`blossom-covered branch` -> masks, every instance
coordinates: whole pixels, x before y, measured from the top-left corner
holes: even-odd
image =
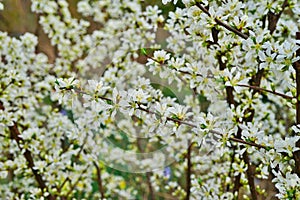
[[[249,36],[236,29],[225,23],[219,19],[217,18],[219,17],[215,17],[214,19],[217,24],[224,27],[226,29],[230,31],[243,38],[243,39],[247,39]],[[211,15],[207,9],[202,6],[204,5],[200,4],[202,3],[196,2],[196,5],[205,13],[210,17],[211,17]]]
[[[271,148],[251,142],[248,142],[238,138],[230,137],[229,136],[228,140],[252,146],[259,148],[263,148],[268,150]],[[189,126],[193,128],[198,128],[198,126],[194,124],[193,123],[170,117],[166,117],[166,120],[175,122],[176,123],[180,125],[185,125]],[[156,115],[157,116],[162,117],[161,114],[158,113],[150,110],[146,108],[145,107],[144,105],[137,103],[137,105],[136,109],[147,112],[147,113]],[[81,90],[81,89],[74,87],[67,88],[65,87],[60,87],[61,91],[66,90],[68,91],[75,90],[73,91],[79,94],[93,95],[88,93]],[[112,99],[105,97],[101,96],[97,96],[97,98],[107,101],[111,103],[114,102]],[[209,130],[210,133],[216,134],[220,136],[223,136],[224,134],[214,130]]]
[[[48,187],[46,184],[46,182],[43,178],[42,174],[37,170],[33,159],[32,152],[27,149],[24,149],[23,146],[24,141],[23,140],[21,136],[21,134],[16,123],[13,124],[13,125],[9,127],[10,132],[11,136],[16,142],[18,146],[23,154],[27,162],[28,167],[30,168],[41,190],[43,194],[46,192],[48,192]],[[48,200],[54,200],[55,198],[55,196],[54,196],[50,194],[46,195]],[[5,110],[5,109],[1,101],[0,102],[0,110]]]

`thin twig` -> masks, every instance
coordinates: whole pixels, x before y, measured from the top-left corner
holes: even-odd
[[[63,187],[67,182],[68,181],[70,181],[69,177],[66,177],[62,184],[58,187],[57,188],[59,192],[60,192]]]
[[[4,92],[14,81],[11,80],[9,83],[2,88],[1,89],[0,95],[2,95]]]
[[[238,138],[232,137],[231,137],[227,139],[229,139],[229,140],[243,144],[244,144],[256,147],[260,149],[265,149],[267,150],[271,148],[272,147],[268,147],[258,144],[252,142],[248,142]],[[223,136],[223,134],[219,132],[214,130],[210,130],[210,133],[217,134],[215,135]]]
[[[230,137],[229,140],[232,141],[240,143],[245,144],[259,148],[262,148],[267,150],[271,148],[272,147],[267,147],[262,145],[251,142],[248,142],[238,138]],[[169,117],[165,118],[169,121],[171,121],[175,122],[179,124],[182,124],[187,125],[194,128],[196,128],[198,127],[194,124],[184,121],[178,119],[174,119]],[[144,108],[138,107],[138,109],[146,112],[150,114],[152,114],[159,115],[159,114],[152,111],[148,110]],[[222,136],[223,134],[219,132],[214,130],[211,130],[208,132]]]
[[[241,84],[236,85],[240,87],[245,87],[250,88],[254,90],[262,91],[274,94],[275,95],[282,97],[286,99],[292,100],[295,97],[290,96],[280,93],[279,93],[275,91],[270,90],[256,86]]]
[[[70,189],[66,195],[65,198],[68,199],[69,195],[73,192],[77,184],[78,184],[82,177],[85,172],[86,174],[87,169],[88,171],[89,165],[87,165],[87,167],[83,170],[78,178],[74,183],[75,184],[71,185]]]

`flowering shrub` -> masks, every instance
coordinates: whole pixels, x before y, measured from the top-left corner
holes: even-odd
[[[1,52],[0,127],[0,195],[1,199],[245,199],[264,199],[274,197],[281,199],[300,199],[300,31],[300,4],[295,0],[264,1],[252,0],[248,1],[162,0],[163,6],[149,5],[140,0],[116,1],[78,0],[77,8],[80,18],[73,18],[67,0],[31,0],[31,9],[39,18],[40,27],[47,35],[56,53],[54,62],[50,62],[44,53],[37,51],[38,37],[31,33],[26,33],[18,37],[13,37],[4,32],[0,32]],[[170,11],[164,9],[174,3]],[[0,9],[5,9],[5,4],[0,3]],[[97,24],[97,28],[92,28],[91,23]]]

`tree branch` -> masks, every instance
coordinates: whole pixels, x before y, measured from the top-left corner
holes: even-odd
[[[300,87],[300,61],[296,61],[298,62],[293,63],[293,68],[295,69],[296,75],[296,86],[297,94],[296,111],[296,123],[299,124],[300,124]],[[295,161],[295,170],[298,176],[300,177],[300,150],[297,151],[293,153],[293,154]],[[300,32],[297,32],[296,35],[296,40],[300,40]],[[296,53],[296,56],[300,56],[300,49],[298,49]],[[300,147],[300,139],[296,144],[297,147]]]
[[[272,13],[274,12],[269,11],[268,15],[267,13],[269,23],[268,24],[268,30],[269,28],[271,35],[276,29],[276,28],[278,21],[284,10],[287,5],[288,7],[288,0],[285,0],[282,5],[281,7],[281,11],[277,14]]]
[[[271,148],[272,147],[267,147],[262,145],[251,142],[248,142],[238,138],[230,137],[229,140],[232,141],[248,145],[253,146],[258,148],[262,148],[267,150]],[[171,121],[175,122],[179,124],[184,124],[194,128],[196,128],[198,127],[194,124],[187,122],[176,119],[174,119],[169,117],[165,118],[169,121]],[[138,109],[144,111],[148,113],[153,114],[160,115],[152,111],[139,107]],[[222,136],[223,134],[219,132],[214,130],[211,130],[208,132]]]
[[[150,197],[149,195],[150,200],[155,200],[154,192],[153,187],[151,183],[151,174],[148,172],[146,172],[147,183],[148,185],[149,193]]]
[[[192,144],[189,140],[188,142],[187,158],[187,162],[186,177],[186,196],[185,200],[189,200],[190,198],[191,183],[191,179],[192,165],[191,158],[192,146],[193,142]]]
[[[32,155],[30,151],[26,149],[24,153],[23,154],[27,162],[28,167],[30,168],[40,188],[43,193],[46,191],[44,190],[48,191],[48,189],[46,185],[46,181],[43,180],[42,176],[39,171],[35,169],[35,166]],[[14,125],[9,127],[10,133],[11,133],[11,137],[16,141],[20,150],[23,151],[23,149],[21,145],[23,142],[23,141],[20,137],[21,133],[19,131],[16,123],[14,123]],[[49,194],[48,199],[50,200],[54,200],[55,198],[53,195]]]
[[[97,163],[95,162],[93,162],[94,166],[96,167],[97,175],[97,179],[98,189],[101,195],[101,199],[105,199],[105,195],[103,185],[102,183],[101,170]]]
[[[272,147],[269,147],[258,144],[252,142],[248,142],[238,138],[232,137],[228,138],[229,140],[239,143],[247,145],[256,147],[260,149],[264,149],[268,150]],[[210,130],[211,133],[216,134],[222,136],[223,134],[219,132],[214,130]]]
[[[36,181],[37,181],[38,184],[43,194],[46,190],[48,193],[48,189],[46,185],[46,181],[43,180],[41,173],[37,170],[35,168],[34,162],[33,160],[32,153],[27,149],[26,148],[23,154],[27,162],[27,165],[32,172]],[[10,132],[11,138],[15,140],[21,152],[25,149],[20,145],[25,142],[23,140],[20,136],[21,134],[16,123],[14,123],[14,125],[8,127]],[[50,200],[54,200],[55,198],[55,196],[54,196],[49,193],[48,197],[46,197]],[[0,100],[0,110],[5,110],[5,107],[4,107],[2,102]]]
[[[27,162],[27,165],[31,170],[37,182],[43,193],[48,190],[47,186],[46,185],[46,181],[44,181],[41,175],[38,170],[34,169],[35,167],[32,155],[30,151],[26,149],[24,153],[23,154]],[[14,123],[14,125],[9,127],[9,129],[11,136],[17,143],[20,150],[23,151],[23,149],[21,145],[23,142],[23,141],[20,137],[21,133],[19,131],[16,123]],[[51,199],[49,200],[55,199],[55,197],[49,194],[48,199]]]
[[[248,167],[246,172],[247,174],[248,179],[248,183],[250,187],[251,196],[252,198],[250,199],[254,200],[257,200],[258,198],[258,197],[256,189],[254,180],[255,178],[255,170],[251,164],[251,162],[247,151],[245,152],[244,152],[243,156],[243,160],[244,160]]]
[[[243,159],[245,163],[246,163],[248,167],[246,172],[247,174],[248,182],[249,188],[250,186],[251,197],[253,200],[257,200],[258,198],[258,194],[256,190],[255,183],[254,178],[255,180],[255,170],[254,170],[250,160],[249,155],[247,151],[245,151],[243,155]],[[259,87],[261,82],[261,80],[264,74],[264,69],[258,69],[258,70],[255,75],[254,75],[250,81],[251,87]],[[249,117],[245,117],[243,120],[243,121],[248,122],[252,122],[254,117],[255,110],[253,109],[251,109],[248,111],[252,113],[251,114]],[[254,96],[257,91],[257,90],[252,92],[252,96]],[[241,130],[240,127],[239,129]]]
[[[46,181],[43,180],[42,176],[39,171],[35,169],[35,166],[32,154],[29,150],[25,149],[24,153],[23,154],[27,162],[27,165],[31,170],[43,194],[46,190],[48,193],[48,189],[46,185]],[[21,134],[16,123],[14,123],[14,125],[8,127],[11,135],[11,138],[15,140],[21,152],[24,150],[21,144],[25,142],[23,140],[20,136]],[[55,198],[55,196],[54,196],[49,193],[48,197],[46,197],[50,200],[54,200]],[[0,110],[5,110],[5,107],[4,107],[2,102],[0,100]]]

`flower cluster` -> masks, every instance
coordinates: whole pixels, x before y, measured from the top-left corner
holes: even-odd
[[[300,7],[297,0],[262,1],[254,0],[243,2],[236,0],[219,1],[163,0],[154,6],[139,0],[123,1],[99,1],[79,0],[75,10],[79,17],[75,17],[68,0],[31,0],[31,9],[38,17],[40,26],[49,39],[56,52],[54,62],[49,62],[47,55],[38,51],[39,37],[27,32],[19,37],[11,36],[5,32],[0,32],[0,153],[0,199],[129,199],[158,198],[199,199],[257,199],[275,196],[281,199],[300,199],[300,99],[300,42],[299,25]],[[0,3],[0,11],[4,5]]]

